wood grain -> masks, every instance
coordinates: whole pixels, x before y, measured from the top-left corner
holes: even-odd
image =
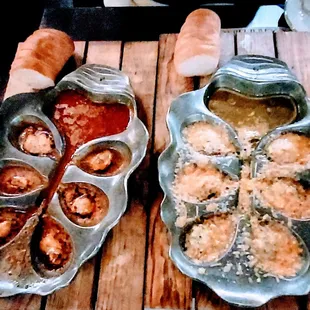
[[[279,59],[285,61],[294,74],[295,74],[304,87],[306,91],[308,96],[310,95],[310,56],[309,52],[310,44],[310,33],[294,32],[277,32],[276,35],[276,39]],[[310,309],[310,298],[309,296],[308,301],[307,309]],[[290,305],[289,305],[282,309],[289,309]],[[282,302],[281,305],[282,308]]]
[[[275,53],[273,37],[273,31],[268,31],[266,32],[255,32],[247,33],[245,32],[237,33],[237,55],[253,54],[274,57]]]
[[[192,294],[192,281],[187,277],[181,274],[173,264],[168,255],[168,232],[160,217],[160,204],[163,197],[158,185],[156,184],[157,174],[153,176],[154,180],[152,187],[154,191],[154,196],[150,212],[148,245],[147,268],[145,296],[145,308],[150,309],[156,308],[167,309],[179,309],[186,310],[191,308]],[[159,57],[157,81],[155,123],[154,149],[153,160],[157,166],[157,157],[165,148],[170,140],[166,126],[166,115],[172,100],[182,93],[193,89],[193,80],[188,78],[183,78],[177,75],[173,62],[173,54],[177,35],[161,35],[159,43]]]
[[[222,32],[221,35],[221,51],[218,68],[219,67],[220,67],[227,63],[235,54],[234,34],[232,33]],[[201,77],[199,83],[199,87],[201,88],[205,86],[209,81],[212,75],[208,75],[210,76]]]
[[[82,309],[85,310],[91,309],[91,298],[93,285],[94,273],[94,265],[95,259],[91,259],[91,260],[87,262],[81,267],[73,281],[67,287],[63,288],[48,296],[45,310],[57,310],[61,309],[80,310]]]
[[[298,303],[298,298],[294,297],[282,297],[271,301],[266,305],[267,310],[296,310],[300,309]]]
[[[39,310],[41,305],[41,296],[35,295],[18,295],[16,296],[4,298],[0,298],[0,309],[3,310],[13,310],[17,309],[24,310]]]
[[[309,51],[310,47],[310,33],[294,32],[277,32],[276,35],[276,39],[278,51],[278,58],[286,62],[290,68],[296,75],[299,80],[304,86],[309,97],[310,95],[310,55]]]
[[[86,63],[104,64],[118,69],[120,68],[121,56],[121,50],[122,46],[121,41],[90,41],[88,44],[88,48],[86,60]]]
[[[192,280],[181,273],[173,264],[168,254],[169,242],[168,230],[163,223],[160,216],[160,205],[164,195],[159,191],[156,196],[155,200],[152,205],[151,213],[149,221],[149,243],[148,248],[147,271],[145,299],[145,309],[158,309],[189,310],[191,309],[192,299]]]
[[[194,85],[192,78],[185,78],[178,75],[175,70],[173,60],[174,49],[177,37],[178,36],[174,34],[160,36],[159,60],[157,80],[156,105],[155,126],[154,149],[157,154],[161,153],[169,143],[169,136],[166,124],[166,116],[172,100],[184,92],[193,90]]]
[[[202,284],[197,282],[193,282],[195,290],[196,305],[195,309],[200,310],[231,310],[231,306],[219,297],[210,289]]]
[[[133,310],[142,308],[143,300],[144,265],[145,257],[146,215],[142,204],[137,200],[132,200],[128,210],[114,229],[113,229],[109,239],[103,245],[104,249],[101,262],[100,276],[98,290],[96,309],[105,310],[113,310],[124,309]]]
[[[150,150],[152,143],[152,133],[153,107],[155,92],[156,73],[158,53],[158,42],[136,42],[132,43],[126,43],[124,46],[122,69],[129,77],[136,96],[139,116],[146,126],[149,132],[151,138],[148,146],[147,154],[143,162],[134,174],[130,181],[129,188],[131,195],[131,201],[129,205],[128,210],[119,223],[113,230],[112,235],[105,247],[102,258],[98,290],[97,309],[114,310],[125,309],[131,310],[142,309],[143,305],[144,274],[145,268],[145,253],[147,230],[147,217],[145,208],[147,199],[150,162]]]
[[[145,181],[150,177],[150,160],[151,154],[150,152],[153,141],[153,124],[154,108],[155,92],[157,68],[158,54],[158,42],[137,42],[131,43],[129,42],[124,45],[124,50],[122,67],[122,71],[128,75],[136,97],[138,113],[138,116],[146,126],[150,137],[149,139],[146,156],[139,168],[135,173],[134,176],[135,181],[130,183],[131,187],[130,189],[135,193],[139,192],[139,198],[142,198],[142,202],[145,206],[148,195],[148,182]]]
[[[173,34],[160,36],[158,56],[158,42],[129,42],[124,44],[123,59],[122,64],[122,42],[89,42],[86,62],[104,64],[118,68],[122,66],[123,71],[128,74],[136,94],[139,116],[147,126],[150,136],[147,154],[144,161],[131,178],[129,185],[130,200],[128,210],[119,223],[111,232],[103,246],[102,256],[94,258],[82,266],[76,277],[69,286],[47,297],[46,310],[67,309],[71,310],[92,309],[96,300],[96,308],[102,310],[170,309],[179,310],[189,310],[193,307],[197,310],[230,310],[243,309],[228,304],[206,287],[181,274],[173,264],[168,255],[169,239],[168,232],[160,217],[160,205],[163,195],[157,183],[158,178],[156,169],[158,157],[170,141],[166,125],[166,115],[172,100],[181,93],[192,90],[194,86],[193,79],[179,77],[174,69],[173,52],[177,36]],[[310,33],[278,32],[275,37],[278,57],[285,61],[303,84],[310,95]],[[237,54],[257,54],[275,56],[275,51],[272,32],[237,33]],[[0,310],[13,309],[41,310],[41,297],[34,295],[20,295],[12,297],[0,299]],[[305,309],[306,305],[301,306],[299,302],[300,298],[292,297],[280,297],[257,309],[264,310],[292,310]],[[219,67],[228,61],[234,54],[234,34],[226,32],[221,34],[221,55]],[[74,60],[78,67],[83,63],[84,57],[85,42],[75,42]],[[99,283],[95,282],[95,261],[100,266]],[[200,78],[200,88],[205,85],[210,77]],[[306,307],[310,310],[310,298]],[[192,306],[192,295],[196,304]],[[145,207],[151,205],[150,211]],[[156,74],[158,58],[158,74]],[[145,247],[147,254],[145,262]],[[98,291],[94,293],[98,285]]]
[[[75,48],[74,54],[73,56],[75,60],[76,66],[78,67],[82,65],[84,57],[85,48],[86,42],[84,41],[76,41],[74,42]]]

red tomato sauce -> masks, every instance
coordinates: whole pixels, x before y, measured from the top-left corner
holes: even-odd
[[[125,104],[117,103],[96,103],[75,91],[70,90],[61,93],[57,99],[54,115],[54,121],[61,132],[66,136],[67,142],[72,146],[77,147],[91,140],[101,137],[117,134],[123,132],[127,127],[130,117],[130,110]]]
[[[117,134],[122,132],[127,128],[130,118],[130,110],[127,105],[119,103],[96,103],[76,91],[70,90],[60,93],[56,101],[53,117],[53,120],[58,129],[65,138],[66,144],[65,153],[58,164],[53,176],[51,178],[48,187],[43,195],[45,198],[44,204],[46,207],[56,191],[61,180],[67,165],[70,163],[72,156],[78,147],[87,142],[97,138]]]

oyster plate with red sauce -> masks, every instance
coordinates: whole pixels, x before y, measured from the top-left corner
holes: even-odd
[[[0,296],[4,297],[22,293],[31,293],[46,295],[69,284],[82,264],[97,253],[110,229],[115,226],[126,209],[128,199],[127,184],[128,178],[145,156],[148,139],[148,133],[142,122],[138,119],[135,98],[128,77],[118,70],[106,66],[87,64],[65,76],[54,88],[36,93],[14,95],[2,103],[0,111],[0,278]]]

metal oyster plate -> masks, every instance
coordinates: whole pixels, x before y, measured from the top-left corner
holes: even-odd
[[[68,166],[60,183],[82,182],[94,185],[105,193],[108,198],[109,204],[108,212],[98,224],[90,227],[83,227],[73,223],[65,214],[60,205],[56,191],[47,209],[46,213],[59,223],[69,235],[72,241],[73,248],[71,260],[61,272],[56,272],[46,276],[39,272],[35,265],[34,254],[31,248],[31,241],[36,228],[40,220],[40,209],[27,221],[25,225],[15,238],[0,248],[0,296],[4,297],[21,293],[31,293],[46,295],[69,284],[82,264],[97,253],[110,229],[115,226],[126,209],[128,200],[127,181],[130,175],[137,167],[145,156],[148,139],[148,133],[142,122],[138,119],[135,98],[128,77],[118,70],[109,67],[98,65],[84,65],[66,76],[57,84],[55,88],[37,93],[16,95],[3,102],[0,112],[1,119],[0,136],[1,145],[0,150],[1,161],[13,161],[17,160],[33,167],[48,179],[56,169],[57,162],[47,157],[39,157],[26,154],[14,147],[9,138],[10,131],[15,123],[30,116],[42,121],[54,135],[56,149],[63,155],[65,148],[64,140],[51,120],[45,112],[45,108],[52,105],[59,93],[65,90],[80,90],[89,98],[98,102],[111,101],[126,104],[130,109],[130,119],[126,130],[119,134],[104,137],[93,140],[79,147],[74,154],[73,158],[78,158],[94,147],[106,144],[119,147],[131,158],[129,164],[112,176],[101,176],[89,174],[77,166],[73,159]],[[37,190],[29,194],[12,197],[0,197],[0,208],[8,207],[27,209],[31,205],[35,204],[41,190]]]
[[[172,184],[174,180],[174,172],[180,158],[189,151],[184,143],[181,132],[185,125],[198,120],[205,120],[210,123],[222,123],[226,129],[237,150],[240,146],[236,132],[226,123],[208,110],[208,100],[217,89],[226,89],[246,96],[259,98],[279,95],[291,97],[296,106],[297,116],[292,124],[277,128],[263,137],[252,155],[252,163],[253,167],[252,176],[255,176],[257,170],[260,165],[261,155],[267,143],[281,132],[292,131],[302,132],[309,135],[309,102],[303,87],[283,62],[273,58],[251,55],[235,57],[213,75],[208,85],[201,89],[183,94],[173,101],[167,116],[167,124],[170,134],[170,143],[159,159],[159,180],[165,196],[161,206],[161,216],[172,236],[169,254],[172,260],[182,273],[207,285],[226,301],[241,306],[257,307],[276,297],[286,295],[306,295],[310,290],[309,252],[310,248],[310,220],[296,220],[281,216],[282,220],[296,237],[304,251],[302,268],[294,278],[278,279],[271,277],[263,277],[257,282],[255,278],[253,268],[242,266],[242,274],[236,275],[236,265],[245,261],[246,257],[237,258],[232,253],[238,249],[238,238],[242,238],[242,232],[249,231],[248,218],[239,214],[238,225],[233,243],[229,248],[225,255],[214,264],[196,264],[186,256],[182,247],[182,239],[186,228],[202,217],[207,217],[233,209],[236,200],[229,202],[224,209],[220,205],[218,209],[210,212],[206,207],[208,203],[201,203],[193,204],[181,202],[188,220],[187,225],[178,225],[176,221],[179,215],[180,201],[177,200],[172,191]],[[211,160],[222,170],[237,177],[240,173],[241,161],[237,155],[222,157],[214,156]],[[264,215],[268,211],[253,207],[253,212]],[[231,270],[223,272],[223,267],[233,263]],[[275,220],[279,218],[278,214],[271,212],[270,216]]]

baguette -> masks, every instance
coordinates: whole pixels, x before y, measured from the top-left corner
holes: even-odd
[[[221,22],[219,16],[213,11],[206,9],[198,9],[189,14],[180,31],[176,44],[174,54],[174,64],[177,72],[181,75],[187,77],[208,75],[212,73],[216,70],[219,61],[220,53],[220,36]]]
[[[27,59],[19,59],[15,60],[11,67],[10,79],[12,78],[18,81],[23,82],[28,85],[37,89],[41,89],[51,86],[55,85],[54,81],[56,77],[56,73],[52,68],[48,66],[42,61],[33,57],[27,57]],[[42,88],[41,88],[40,81],[35,79],[36,74],[41,75],[50,81],[48,86],[42,84]],[[27,72],[29,72],[29,77],[27,76]]]
[[[74,49],[74,44],[71,38],[64,32],[54,29],[41,29],[37,30],[25,40],[25,42],[19,44],[15,57],[11,65],[9,81],[5,98],[21,91],[26,92],[30,92],[54,86],[57,76],[69,58],[73,55]]]
[[[18,81],[14,79],[10,79],[8,82],[5,93],[4,98],[5,99],[14,95],[21,93],[29,93],[34,91],[34,89],[30,86],[26,84],[18,82]]]
[[[53,61],[35,50],[20,50],[16,56],[14,62],[11,66],[11,71],[14,68],[18,67],[18,63],[23,65],[25,61],[25,59],[35,59],[39,61],[46,67],[50,67],[51,74],[51,78],[54,79],[56,78],[59,69],[54,66],[53,65]]]

